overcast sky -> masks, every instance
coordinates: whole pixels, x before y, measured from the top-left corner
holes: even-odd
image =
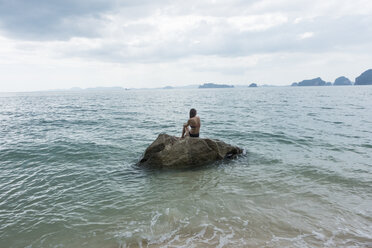
[[[159,87],[168,85],[172,86],[207,83],[249,84],[253,82],[260,84],[285,85],[319,76],[326,81],[334,81],[337,76],[345,76],[353,80],[364,71],[372,67],[372,0],[229,0],[224,1],[200,0],[194,1],[158,0],[0,0],[0,91],[25,91],[81,87],[109,86],[136,87]]]

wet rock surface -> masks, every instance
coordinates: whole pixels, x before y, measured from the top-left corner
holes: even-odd
[[[183,168],[201,166],[218,160],[227,159],[231,159],[236,157],[244,151],[241,148],[227,144],[223,141],[205,138],[195,138],[187,137],[182,139],[178,137],[172,136],[165,134],[160,134],[157,138],[146,150],[142,158],[138,163],[138,166],[144,167],[161,168]]]

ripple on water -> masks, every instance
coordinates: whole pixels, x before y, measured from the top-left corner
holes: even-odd
[[[338,88],[307,88],[273,88],[210,90],[132,91],[105,93],[37,93],[0,96],[0,166],[0,234],[1,246],[8,247],[325,247],[369,247],[372,242],[371,229],[372,222],[371,201],[371,133],[368,124],[371,119],[368,88],[356,88],[345,90]],[[228,162],[223,161],[191,170],[143,170],[136,167],[135,163],[149,144],[162,132],[178,136],[190,107],[195,107],[202,119],[202,136],[221,139],[226,142],[243,147],[246,151],[245,155]]]

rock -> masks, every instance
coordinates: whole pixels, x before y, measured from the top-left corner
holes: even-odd
[[[339,77],[335,80],[335,81],[333,85],[336,86],[351,85],[352,85],[352,82],[347,78],[343,76]]]
[[[358,77],[357,77],[355,81],[355,85],[372,85],[372,69],[370,69],[364,72]]]
[[[155,168],[183,168],[200,166],[219,160],[227,158],[234,158],[243,152],[241,148],[230,145],[218,140],[214,140],[206,138],[195,138],[187,137],[183,139],[165,134],[160,134],[157,138],[146,150],[142,158],[138,163],[139,166]]]
[[[290,85],[292,86],[298,86],[298,84],[299,83],[295,82]]]
[[[252,83],[248,86],[251,87],[257,87],[257,84],[256,83]]]

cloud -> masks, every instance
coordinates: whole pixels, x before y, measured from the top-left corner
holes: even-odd
[[[310,38],[314,36],[314,33],[312,32],[306,32],[304,33],[299,35],[299,39],[305,39]]]
[[[316,22],[309,20],[294,25],[288,22],[283,18],[272,16],[268,20],[281,20],[272,24],[267,23],[256,25],[237,25],[236,19],[241,17],[232,18],[196,16],[184,16],[172,17],[158,15],[125,24],[122,28],[111,26],[115,35],[109,33],[103,38],[92,39],[88,38],[75,38],[65,43],[61,55],[91,58],[119,63],[141,62],[145,63],[167,61],[198,55],[205,56],[239,57],[260,54],[284,52],[328,52],[343,49],[353,49],[365,46],[372,37],[372,32],[359,32],[359,30],[371,30],[367,20],[363,18],[356,20],[351,17],[332,19],[320,16]],[[252,20],[262,18],[254,16]],[[315,36],[315,32],[306,30],[317,30]]]
[[[100,32],[110,24],[110,20],[105,19],[108,13],[114,13],[119,9],[128,18],[136,18],[147,15],[156,4],[149,0],[139,0],[135,1],[125,0],[120,1],[114,0],[65,0],[61,1],[57,0],[0,0],[0,26],[4,33],[14,38],[34,40],[65,40],[74,37],[95,37],[100,36]],[[156,2],[162,5],[168,1],[161,0]]]
[[[180,73],[195,74],[202,78],[208,78],[211,72],[221,78],[237,78],[249,75],[255,75],[264,70],[273,71],[276,67],[285,71],[302,63],[303,67],[310,65],[318,69],[309,60],[317,61],[326,54],[343,60],[348,56],[359,57],[366,61],[365,54],[371,54],[372,26],[372,5],[366,0],[312,0],[260,0],[233,0],[228,2],[208,0],[193,1],[169,0],[152,1],[148,0],[129,1],[105,0],[68,0],[64,1],[50,0],[0,0],[0,65],[28,65],[38,63],[41,69],[48,65],[63,68],[67,65],[102,66],[102,64],[130,68],[139,73],[144,68],[154,74],[149,68],[168,68],[175,71],[177,66],[185,67]],[[126,74],[136,78],[132,72],[125,70]],[[326,60],[335,62],[331,58]]]
[[[91,36],[95,34],[90,27],[90,23],[99,21],[101,13],[108,9],[111,5],[109,1],[106,3],[97,0],[89,1],[78,1],[68,0],[64,1],[50,0],[40,0],[36,1],[20,0],[9,1],[5,0],[0,0],[0,21],[1,29],[8,35],[23,39],[65,39],[77,35]]]

